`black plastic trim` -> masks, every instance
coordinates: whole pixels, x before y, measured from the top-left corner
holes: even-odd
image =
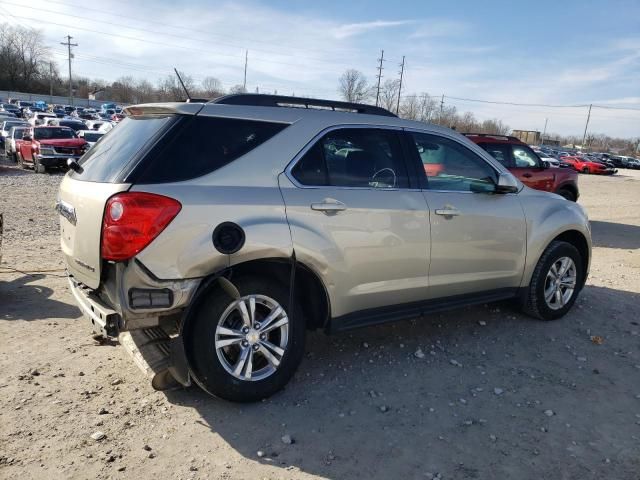
[[[375,106],[357,103],[287,96],[256,94],[232,94],[223,96],[209,102],[211,104],[241,105],[248,106],[277,107],[309,108],[329,109],[335,111],[345,111],[354,113],[393,117],[397,117],[395,114],[383,108]]]
[[[435,312],[484,303],[497,301],[517,297],[519,293],[519,288],[505,288],[462,295],[458,295],[423,301],[373,308],[359,311],[331,319],[329,331],[333,333],[361,327],[375,325],[394,321],[410,319]]]

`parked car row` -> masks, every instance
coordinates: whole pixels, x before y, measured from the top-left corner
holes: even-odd
[[[89,107],[75,106],[55,104],[48,104],[43,101],[32,102],[13,99],[8,102],[0,102],[0,113],[6,113],[11,114],[19,118],[30,119],[35,117],[39,114],[48,114],[57,118],[72,117],[84,120],[97,120],[115,122],[121,121],[124,117],[122,107],[112,103],[104,103],[99,110]]]

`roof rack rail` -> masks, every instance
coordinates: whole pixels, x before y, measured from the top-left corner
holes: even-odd
[[[356,103],[328,100],[306,98],[287,96],[260,94],[230,94],[213,100],[207,103],[220,104],[271,107],[284,107],[314,109],[337,111],[393,117],[397,116],[391,112],[380,107]]]
[[[464,132],[466,133],[462,133],[462,135],[469,136],[491,137],[500,138],[505,138],[511,140],[517,140],[522,141],[518,138],[513,136],[508,135],[496,134],[486,133],[482,133]]]

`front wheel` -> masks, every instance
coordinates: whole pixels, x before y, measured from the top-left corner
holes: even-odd
[[[576,195],[570,190],[566,188],[561,188],[555,193],[563,197],[567,200],[575,202],[576,200]]]
[[[42,165],[40,163],[37,157],[34,156],[33,159],[33,166],[35,173],[42,173],[40,174],[46,173],[46,168]]]
[[[270,396],[283,388],[293,375],[302,359],[306,334],[305,321],[301,314],[301,310],[296,304],[289,306],[289,289],[274,280],[265,281],[252,277],[243,277],[232,281],[240,293],[241,298],[233,298],[226,292],[217,288],[211,290],[197,308],[185,340],[192,375],[197,384],[211,394],[231,401],[246,402],[257,401]]]
[[[582,173],[588,174],[589,172],[590,174],[589,169],[588,167],[584,167],[582,170]]]
[[[572,307],[583,284],[584,272],[584,262],[578,250],[572,245],[563,241],[553,241],[542,254],[536,266],[524,300],[523,311],[531,316],[544,320],[553,320],[564,316]]]

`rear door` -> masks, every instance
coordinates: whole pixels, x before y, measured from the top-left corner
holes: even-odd
[[[517,194],[492,194],[497,177],[497,170],[480,156],[454,139],[429,133],[408,132],[409,144],[415,145],[414,156],[416,162],[421,162],[418,150],[431,150],[430,158],[437,158],[443,169],[437,176],[422,177],[424,194],[430,215],[431,243],[429,278],[429,297],[437,298],[519,287],[523,272],[526,252],[526,227],[524,215]]]
[[[425,200],[417,186],[411,184],[397,129],[344,127],[328,132],[307,149],[279,180],[297,259],[316,271],[322,278],[329,294],[333,316],[338,317],[355,311],[422,300],[427,297],[427,283],[429,240],[429,223]]]

